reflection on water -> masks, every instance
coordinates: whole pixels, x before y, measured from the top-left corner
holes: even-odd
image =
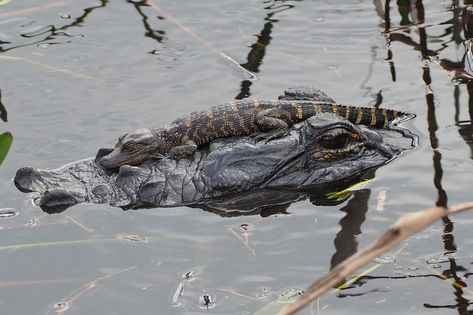
[[[355,236],[362,234],[361,226],[365,220],[366,214],[368,210],[368,204],[371,193],[369,189],[362,189],[353,193],[353,197],[345,206],[340,209],[340,211],[347,213],[339,222],[341,229],[337,234],[334,240],[334,243],[336,251],[331,260],[330,264],[332,268],[358,251],[358,243]]]
[[[245,12],[252,20],[262,19],[253,31],[259,31],[246,54],[246,61],[239,65],[254,73],[260,73],[264,77],[266,69],[272,68],[280,77],[263,79],[258,81],[244,80],[228,76],[228,80],[235,79],[227,85],[214,85],[215,92],[206,86],[193,87],[202,78],[194,77],[193,80],[186,80],[189,74],[177,75],[173,84],[181,84],[192,94],[198,94],[197,90],[215,94],[221,97],[223,93],[234,93],[234,87],[240,85],[237,100],[251,95],[258,88],[270,88],[275,82],[291,85],[314,80],[322,89],[340,89],[341,98],[349,100],[351,96],[359,94],[357,82],[349,76],[368,70],[369,75],[363,84],[371,79],[378,80],[380,75],[387,79],[366,89],[369,91],[378,91],[376,104],[382,103],[390,87],[402,94],[413,82],[404,82],[406,68],[412,67],[422,82],[417,91],[424,91],[421,102],[413,102],[417,107],[406,108],[418,115],[416,128],[426,128],[421,130],[426,136],[421,140],[428,152],[423,163],[428,177],[422,184],[428,185],[419,194],[433,191],[434,196],[432,203],[443,207],[459,201],[449,179],[457,174],[445,146],[452,136],[445,133],[445,107],[450,107],[455,121],[449,127],[460,140],[456,143],[466,146],[470,156],[460,156],[463,152],[456,147],[454,152],[462,163],[470,163],[473,158],[473,54],[471,40],[473,39],[473,10],[471,1],[430,1],[398,0],[399,1],[379,0],[334,6],[327,2],[324,5],[295,0],[262,0],[251,5],[242,2],[238,10],[224,1],[200,4],[202,12],[186,12],[184,3],[172,7],[172,2],[159,2],[164,7],[185,23],[188,17],[195,18],[207,10],[220,13],[218,6],[229,5],[228,12]],[[191,293],[194,302],[200,302],[200,306],[190,310],[185,302],[179,309],[173,308],[170,313],[207,312],[207,305],[223,313],[228,313],[224,306],[228,303],[234,310],[253,300],[244,294],[269,283],[278,291],[278,286],[297,284],[298,287],[307,283],[307,274],[298,278],[300,270],[310,270],[310,277],[333,266],[357,250],[358,242],[367,242],[366,236],[376,235],[397,214],[390,211],[379,216],[367,214],[370,207],[371,189],[357,190],[341,209],[344,216],[339,221],[339,231],[336,228],[336,208],[316,207],[307,201],[298,203],[284,202],[273,207],[259,209],[262,216],[289,212],[295,214],[283,218],[261,220],[261,218],[220,218],[216,216],[206,216],[202,211],[186,212],[188,209],[174,209],[171,211],[160,211],[159,214],[143,211],[139,215],[133,213],[119,214],[109,208],[93,208],[80,207],[72,214],[89,221],[104,236],[122,232],[134,241],[142,236],[164,236],[177,232],[192,236],[193,240],[203,236],[214,243],[212,249],[216,256],[209,259],[210,264],[214,263],[211,275],[202,275],[202,287],[190,293],[186,289],[181,293],[188,300]],[[78,41],[77,51],[80,53],[81,44],[90,39],[86,49],[99,58],[116,58],[113,55],[94,50],[95,44],[87,32],[97,28],[103,30],[111,25],[103,24],[102,21],[114,21],[119,16],[123,21],[114,25],[119,34],[123,34],[123,43],[143,35],[152,40],[157,47],[150,51],[128,50],[124,45],[121,50],[130,53],[131,67],[136,67],[135,76],[152,77],[138,65],[143,59],[133,59],[146,53],[156,54],[162,57],[156,63],[176,61],[176,50],[190,53],[178,47],[174,47],[168,37],[172,30],[153,26],[166,17],[151,14],[147,8],[158,0],[94,1],[85,3],[79,1],[65,1],[66,5],[53,10],[39,9],[20,19],[0,21],[17,25],[22,35],[14,33],[18,30],[0,30],[7,38],[0,41],[0,54],[8,51],[11,54],[20,53],[26,58],[39,45],[40,47]],[[118,268],[113,263],[138,257],[140,266],[137,275],[156,252],[162,265],[143,276],[144,280],[132,275],[131,284],[125,278],[121,284],[113,283],[113,289],[101,284],[101,290],[91,291],[89,304],[98,306],[112,303],[102,303],[100,294],[97,299],[96,293],[102,291],[107,298],[113,296],[116,303],[124,299],[128,304],[139,306],[144,296],[149,293],[152,306],[149,309],[160,309],[168,297],[161,298],[162,291],[170,291],[175,279],[167,282],[167,277],[178,274],[177,270],[193,267],[192,257],[186,250],[187,242],[179,243],[169,238],[170,245],[152,246],[152,242],[127,242],[124,246],[130,246],[122,252],[111,246],[91,246],[92,250],[82,245],[80,258],[85,258],[93,266],[85,268],[82,263],[77,267],[74,264],[76,247],[60,247],[64,253],[70,253],[72,258],[70,261],[58,257],[58,251],[45,248],[36,252],[48,257],[40,269],[24,265],[15,272],[9,267],[30,260],[33,254],[19,251],[2,252],[2,259],[7,261],[0,276],[2,282],[11,278],[35,279],[38,275],[53,277],[57,272],[84,272],[85,269],[102,272],[108,268]],[[362,276],[355,284],[336,296],[346,298],[332,304],[323,312],[337,310],[337,303],[351,307],[360,314],[382,304],[361,305],[371,303],[370,299],[382,295],[397,302],[409,296],[386,293],[397,281],[398,287],[425,289],[425,283],[438,283],[446,279],[453,281],[450,283],[446,282],[442,293],[446,297],[441,302],[431,297],[428,289],[421,299],[419,296],[414,298],[423,313],[430,313],[430,308],[441,312],[468,314],[471,302],[468,295],[468,278],[471,278],[471,259],[463,248],[471,249],[470,240],[460,235],[461,225],[446,217],[440,231],[441,243],[437,235],[428,242],[428,246],[438,245],[442,252],[438,256],[443,257],[430,265],[433,270],[415,273],[403,266],[401,271],[406,274],[391,276],[384,273],[390,266],[378,269],[379,274]],[[43,218],[46,223],[36,224],[39,219],[27,217],[37,215],[39,210],[24,203],[24,197],[11,197],[8,190],[0,199],[18,198],[18,202],[13,211],[9,204],[3,204],[2,217],[16,216],[1,221],[5,244],[36,240],[62,240],[62,237],[82,237],[89,241],[102,236],[70,223],[67,225],[50,223],[49,219],[66,218],[60,215]],[[48,123],[47,117],[56,115],[62,108],[42,99],[45,95],[40,92],[51,87],[35,82],[34,88],[25,80],[24,86],[10,86],[7,79],[0,90],[0,118],[4,123],[10,119],[8,128],[15,131],[15,141],[23,140],[24,147],[19,152],[10,152],[10,157],[30,157],[25,163],[29,164],[31,157],[21,152],[29,150],[26,139],[31,135],[26,130],[28,126],[17,124],[30,116],[15,109],[15,105],[32,100],[21,98],[20,94],[31,94],[31,97],[40,100],[37,102],[44,106],[38,109],[31,106],[32,116],[36,115]],[[328,76],[322,78],[306,64],[307,72],[312,71],[311,77],[305,76],[298,63],[288,55],[275,55],[280,65],[272,63],[267,56],[267,48],[275,51],[296,47],[306,61],[313,56],[315,61],[324,58],[324,64],[335,64],[344,76],[342,82],[336,82]],[[252,230],[252,239],[258,254],[248,259],[225,239],[225,225],[231,222],[239,226],[241,220],[260,220],[261,230]],[[69,126],[60,132],[83,134],[91,131],[99,135],[105,129],[131,119],[132,111],[121,113],[85,108],[84,111],[100,117],[90,124],[96,123],[95,128],[85,129],[85,124],[75,130],[66,130]],[[37,311],[37,306],[53,305],[64,293],[73,291],[71,287],[55,287],[55,285],[38,285],[43,296],[29,309]],[[187,64],[189,72],[207,73],[220,80],[222,68],[216,70],[209,66],[214,60],[198,60],[194,65]],[[406,185],[409,188],[396,190],[398,194],[392,207],[395,210],[411,205],[410,200],[403,200],[402,191],[409,190],[410,183],[395,182],[395,179],[389,184],[394,186]],[[99,83],[92,88],[73,81],[67,92],[72,92],[74,83],[78,90],[102,92],[111,98],[117,90],[108,90]],[[290,261],[291,256],[301,256],[297,266],[285,265],[278,271],[268,270],[268,257],[275,264],[282,259]],[[160,87],[160,93],[172,100],[176,96],[165,80],[155,77],[148,81]],[[15,290],[5,289],[1,304],[15,304],[11,309],[21,306]],[[229,21],[215,14],[215,24],[199,21],[199,34],[204,34],[216,25],[224,25]],[[216,287],[224,287],[227,284],[235,288],[234,295],[221,296],[213,304],[213,293]],[[7,225],[14,220],[32,222],[33,232],[22,228],[21,233]],[[119,88],[127,91],[122,94],[149,94],[149,85],[146,91],[138,89],[139,84],[127,86],[128,80]],[[311,231],[300,228],[306,221],[313,221],[313,217],[330,222],[333,226],[320,224]],[[387,50],[383,50],[383,59],[377,59],[379,48],[375,40],[366,40],[372,34],[380,34]],[[2,165],[2,175],[5,176],[5,189],[12,185],[7,162]],[[137,290],[143,283],[153,282],[150,286],[152,291],[154,282],[159,282],[159,292]],[[332,201],[308,194],[314,205],[327,205]],[[256,280],[235,282],[236,279],[255,270]],[[32,296],[35,286],[22,287],[22,298]],[[161,116],[160,108],[151,107],[140,113]],[[60,45],[55,45],[57,49],[43,59],[54,58],[60,54]],[[449,74],[454,84],[449,84],[448,79],[440,80],[436,72],[440,71],[446,77]],[[401,170],[394,163],[388,171],[411,172],[413,169]],[[128,32],[129,23],[137,24],[138,33]],[[399,100],[409,102],[415,98],[415,94],[404,96]],[[370,58],[371,64],[363,69],[363,58]],[[398,307],[404,313],[408,306],[391,304],[390,307]],[[320,30],[303,29],[301,25],[307,23],[311,28],[320,27]],[[61,148],[50,152],[59,155],[63,149],[62,143],[56,145]],[[70,139],[77,140],[79,146],[88,141],[79,137]],[[81,308],[80,299],[89,302],[83,295],[73,307]],[[318,24],[309,23],[317,11]],[[415,205],[428,203],[427,199],[413,201]],[[330,242],[333,240],[335,251],[327,267],[333,249],[330,249]],[[45,79],[50,86],[58,82],[51,81],[46,72]],[[12,7],[27,1],[10,1]],[[119,253],[116,260],[104,255]],[[284,197],[281,192],[271,196],[275,199]],[[260,240],[266,231],[270,240]],[[412,177],[423,177],[416,169]],[[305,217],[288,207],[293,207],[304,213]],[[468,100],[468,107],[461,108],[464,100]],[[123,290],[123,282],[133,289]],[[358,11],[366,20],[359,22]],[[461,185],[469,182],[464,178],[459,179]],[[287,63],[291,68],[276,68]],[[64,307],[65,304],[57,304],[57,311]],[[347,75],[347,67],[356,69]],[[42,165],[45,161],[38,158],[37,165]],[[141,253],[137,248],[140,246],[147,246]],[[297,24],[291,14],[298,15]],[[39,27],[36,21],[46,21]],[[18,65],[23,71],[28,65]],[[228,302],[233,296],[238,302]],[[231,25],[229,28],[238,29],[238,25]],[[300,246],[306,240],[310,245]],[[376,289],[367,287],[375,283]],[[101,123],[111,117],[111,122]],[[180,262],[184,261],[186,266],[181,267]],[[127,60],[115,61],[126,64]],[[294,74],[286,69],[295,69]],[[229,99],[233,94],[224,94]],[[295,201],[301,196],[292,196]],[[55,266],[52,257],[59,263]],[[244,305],[249,310],[253,305]],[[130,15],[119,15],[122,11]],[[323,11],[330,5],[330,11]],[[275,255],[266,257],[268,252]],[[90,25],[90,29],[80,27]],[[62,96],[58,88],[57,96]],[[470,170],[467,166],[460,170]],[[38,5],[30,0],[32,6]],[[211,99],[201,98],[203,102]],[[322,243],[313,244],[321,239]],[[357,40],[363,45],[357,46]],[[25,120],[29,123],[35,120]],[[400,163],[409,164],[403,160]],[[61,101],[69,100],[65,97]]]
[[[142,22],[144,27],[146,31],[145,36],[155,40],[159,43],[162,43],[164,39],[166,39],[164,30],[154,30],[150,24],[149,21],[149,17],[143,12],[143,8],[145,7],[149,7],[149,5],[146,0],[136,1],[131,0],[127,0],[127,2],[132,4],[138,13],[142,18]],[[164,19],[164,17],[160,17],[160,19]]]
[[[450,47],[449,43],[454,42],[464,49],[463,56],[460,61],[453,61],[443,58],[438,64],[446,70],[451,72],[454,79],[460,82],[466,82],[470,93],[471,68],[470,64],[471,56],[470,42],[471,18],[471,6],[460,7],[457,1],[452,1],[451,10],[454,18],[444,23],[447,27],[442,35],[434,37],[438,39],[444,39],[438,50],[428,49],[428,38],[435,38],[428,35],[428,25],[424,25],[425,19],[425,12],[422,0],[413,1],[407,0],[400,0],[396,1],[399,14],[401,18],[399,23],[401,27],[397,29],[391,29],[390,1],[386,0],[384,9],[380,1],[374,1],[375,9],[379,16],[385,20],[384,33],[388,50],[388,58],[392,80],[396,81],[396,71],[393,60],[395,53],[392,48],[391,42],[399,42],[420,52],[420,58],[425,61],[422,67],[422,79],[426,88],[427,121],[430,144],[432,150],[434,174],[433,183],[437,191],[437,197],[436,206],[447,207],[447,193],[442,185],[442,178],[444,173],[442,167],[442,155],[439,149],[439,140],[437,134],[439,128],[436,116],[435,92],[432,87],[432,81],[430,65],[430,61],[435,60],[441,51]],[[450,256],[448,269],[444,270],[443,276],[452,280],[456,304],[452,305],[435,305],[424,303],[425,308],[456,308],[459,314],[467,314],[467,306],[472,303],[464,297],[464,289],[468,286],[456,273],[469,270],[467,268],[457,265],[456,259]],[[459,132],[471,150],[471,104],[470,107],[470,120],[460,125],[458,120],[459,114],[459,97],[460,91],[458,85],[454,85],[454,98],[456,123],[459,128]],[[457,248],[453,232],[455,224],[446,216],[443,220],[443,231],[442,238],[444,250],[444,254],[450,254],[456,252]],[[419,37],[417,41],[411,36],[411,26],[415,26]],[[463,29],[464,38],[460,36]],[[452,39],[447,38],[451,35]]]
[[[251,45],[251,49],[247,57],[247,62],[240,64],[243,68],[255,73],[259,72],[259,68],[263,61],[268,46],[271,40],[271,34],[274,24],[280,20],[272,18],[276,14],[294,8],[293,2],[303,0],[279,0],[274,2],[272,1],[264,0],[264,4],[271,3],[263,9],[269,10],[264,19],[265,22],[263,28],[257,36],[256,42]],[[234,99],[241,99],[251,96],[250,88],[253,83],[249,80],[244,80],[241,82],[240,93]]]
[[[43,38],[24,44],[13,44],[13,46],[9,46],[11,42],[0,42],[0,54],[15,49],[35,45],[45,48],[49,45],[74,42],[83,37],[85,35],[79,34],[72,35],[64,31],[70,28],[83,25],[87,17],[96,9],[105,7],[110,0],[100,0],[100,5],[85,8],[83,14],[76,18],[71,22],[60,27],[50,25],[31,31],[24,32],[21,36],[26,39],[39,37],[40,36]],[[27,28],[36,23],[32,21],[28,24],[22,25],[23,28]],[[68,15],[66,19],[70,19]]]
[[[7,111],[5,107],[2,102],[2,92],[0,88],[0,119],[1,119],[5,122],[7,122]]]

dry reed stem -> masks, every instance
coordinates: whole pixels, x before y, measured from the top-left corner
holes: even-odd
[[[379,255],[385,253],[411,236],[416,234],[443,217],[473,209],[473,202],[467,202],[448,209],[439,207],[435,208],[431,208],[404,215],[399,218],[379,239],[370,245],[359,251],[336,266],[328,273],[311,285],[301,297],[294,303],[282,309],[277,315],[293,315],[308,304],[322,295],[351,275],[354,272],[368,263]]]

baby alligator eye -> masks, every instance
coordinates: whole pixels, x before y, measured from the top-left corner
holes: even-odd
[[[346,147],[350,141],[351,138],[349,134],[343,133],[335,135],[325,135],[320,138],[319,143],[323,148],[331,150],[342,149]]]
[[[140,144],[136,143],[127,143],[122,146],[122,151],[128,152],[132,152],[138,150],[141,146]]]

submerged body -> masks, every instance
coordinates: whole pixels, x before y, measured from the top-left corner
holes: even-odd
[[[273,101],[255,100],[236,100],[224,105],[215,106],[205,110],[194,112],[188,116],[176,120],[168,127],[151,130],[147,129],[139,129],[132,133],[120,137],[113,151],[100,159],[99,164],[107,169],[114,169],[124,165],[137,165],[154,156],[159,157],[165,156],[178,157],[192,154],[197,148],[207,144],[214,140],[234,136],[245,136],[260,132],[266,132],[263,136],[269,139],[283,135],[294,124],[300,122],[320,113],[332,113],[342,117],[354,124],[360,124],[375,127],[382,127],[405,113],[385,108],[381,109],[375,108],[346,106],[338,104],[318,89],[306,87],[300,87],[286,90],[284,95]]]

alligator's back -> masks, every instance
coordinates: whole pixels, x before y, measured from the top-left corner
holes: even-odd
[[[250,99],[248,100],[235,100],[223,105],[214,106],[204,110],[193,112],[187,117],[174,121],[170,131],[194,142],[198,145],[202,145],[219,138],[248,135],[258,132],[271,130],[285,124],[289,126],[307,119],[317,114],[330,112],[343,117],[352,123],[378,127],[386,125],[406,113],[384,108],[348,106],[326,101],[312,100],[283,99],[270,101],[264,100]]]

